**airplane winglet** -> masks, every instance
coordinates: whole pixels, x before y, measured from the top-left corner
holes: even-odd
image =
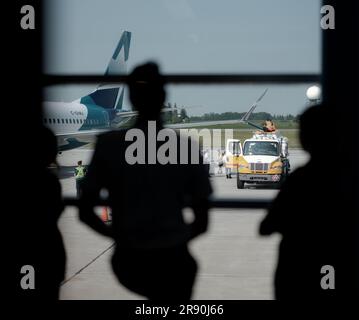
[[[268,88],[266,88],[259,98],[254,102],[248,112],[244,114],[242,118],[241,117],[240,122],[244,122],[247,123],[250,116],[253,112],[257,106],[258,104],[262,99],[267,92],[268,90]]]

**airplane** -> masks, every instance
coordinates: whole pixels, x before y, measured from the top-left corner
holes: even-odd
[[[51,129],[57,138],[59,152],[70,150],[87,144],[94,140],[94,137],[101,133],[111,130],[120,128],[138,115],[137,111],[127,110],[123,107],[124,97],[124,85],[108,85],[100,85],[91,93],[78,99],[68,103],[64,102],[43,102],[43,121],[44,125]],[[112,56],[105,71],[105,75],[125,75],[127,71],[126,63],[129,58],[131,35],[130,31],[124,31]],[[164,106],[163,112],[172,112],[177,108],[173,107]]]
[[[100,84],[93,92],[69,103],[63,102],[43,102],[43,123],[53,131],[58,141],[58,152],[74,149],[92,142],[97,135],[110,130],[114,130],[122,127],[132,119],[138,115],[137,111],[129,110],[125,109],[123,105],[124,99],[124,85],[114,84]],[[131,32],[124,31],[109,62],[104,75],[123,75],[127,73],[126,63],[129,59],[129,55],[131,38]],[[248,118],[267,91],[267,88],[251,107],[249,111],[240,120],[207,121],[194,123],[183,123],[169,124],[164,126],[175,129],[195,127],[206,125],[226,124],[243,123],[244,122],[261,129],[263,128],[249,122]],[[174,111],[174,107],[163,106],[162,112]]]
[[[57,138],[60,152],[78,147],[88,143],[96,135],[109,130],[117,128],[127,122],[132,118],[137,115],[137,112],[124,109],[123,103],[124,97],[124,85],[107,85],[99,85],[93,92],[74,101],[68,103],[64,102],[43,102],[43,124],[51,129]],[[105,75],[122,75],[127,73],[126,64],[129,57],[130,44],[131,40],[131,32],[124,31],[108,64]],[[80,141],[82,137],[86,141]]]

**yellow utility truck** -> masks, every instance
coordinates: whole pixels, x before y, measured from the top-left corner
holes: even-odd
[[[230,169],[232,173],[236,172],[237,184],[237,189],[243,189],[246,185],[270,184],[279,186],[288,174],[290,170],[290,165],[288,157],[288,138],[269,133],[255,133],[253,137],[244,141],[243,146],[239,140],[229,139],[226,146],[226,168]]]

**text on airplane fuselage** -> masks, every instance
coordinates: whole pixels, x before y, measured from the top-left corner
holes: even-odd
[[[79,111],[70,111],[71,115],[84,115],[83,112]]]

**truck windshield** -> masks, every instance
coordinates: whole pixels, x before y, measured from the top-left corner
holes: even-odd
[[[244,148],[243,153],[245,155],[264,155],[275,156],[279,155],[279,151],[278,144],[277,142],[263,141],[249,141],[244,144]]]

